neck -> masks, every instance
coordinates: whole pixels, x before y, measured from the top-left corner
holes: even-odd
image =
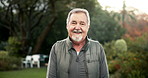
[[[86,41],[86,39],[80,42],[71,41],[73,42],[73,46],[76,51],[79,52],[80,52],[81,48],[85,45]]]

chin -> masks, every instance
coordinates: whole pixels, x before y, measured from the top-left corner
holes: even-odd
[[[82,41],[83,37],[78,35],[77,36],[73,36],[71,37],[73,41],[79,42]]]

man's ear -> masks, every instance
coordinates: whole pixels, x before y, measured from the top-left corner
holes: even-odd
[[[90,27],[90,25],[88,25],[88,30]]]
[[[66,29],[68,29],[68,25],[66,25]]]

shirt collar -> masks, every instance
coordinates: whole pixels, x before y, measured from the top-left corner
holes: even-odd
[[[66,42],[68,46],[68,50],[70,50],[72,47],[73,49],[72,42],[68,36],[66,39]],[[87,50],[88,46],[90,42],[88,36],[86,38],[86,42],[84,46],[83,46],[81,50],[85,50],[83,51]]]
[[[72,43],[69,37],[67,37],[66,40],[66,42],[68,46],[68,50],[70,50],[72,47]]]

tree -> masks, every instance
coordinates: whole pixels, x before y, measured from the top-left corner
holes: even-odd
[[[50,30],[51,29],[51,25],[52,27],[56,19],[55,5],[55,1],[54,0],[50,0],[52,13],[52,15],[53,13],[52,18],[50,22],[44,29],[40,35],[39,35],[37,39],[37,43],[34,48],[33,53],[38,53],[44,40],[45,40],[45,38]]]
[[[37,53],[41,52],[40,49],[43,50],[47,49],[48,47],[50,48],[53,44],[56,41],[64,38],[67,37],[66,26],[66,20],[67,14],[71,9],[76,8],[83,8],[87,9],[90,13],[91,19],[91,27],[90,34],[88,35],[92,35],[91,39],[92,38],[99,40],[102,42],[109,41],[113,39],[119,38],[119,35],[117,36],[116,32],[112,32],[115,30],[117,31],[119,29],[120,31],[120,28],[115,26],[118,26],[116,22],[114,22],[110,16],[108,17],[109,14],[108,13],[103,11],[100,5],[97,1],[98,0],[61,0],[33,0],[29,1],[23,0],[0,0],[3,6],[2,5],[2,10],[0,16],[3,18],[0,18],[0,25],[4,27],[9,29],[10,33],[10,36],[14,36],[19,38],[17,39],[20,39],[22,46],[22,52],[23,54],[27,54],[27,51],[30,45],[31,46],[33,47],[33,53]],[[106,35],[110,33],[111,32],[110,37],[109,39],[109,35]],[[99,31],[103,29],[105,29],[105,31]],[[113,34],[116,34],[112,37]],[[49,50],[45,52],[49,52]],[[101,36],[102,38],[99,37]]]
[[[129,21],[130,23],[130,25],[127,24],[125,28],[126,28],[127,32],[124,36],[129,38],[133,40],[134,39],[143,35],[144,34],[148,34],[148,14],[140,14],[136,15],[137,22]]]
[[[42,38],[41,40],[36,43],[41,44],[44,39],[46,35],[46,32],[50,31],[46,29],[51,26],[53,26],[52,25],[54,21],[56,16],[55,17],[54,8],[54,4],[53,0],[33,0],[29,1],[23,0],[0,0],[3,6],[2,5],[3,11],[1,13],[1,17],[0,22],[1,20],[1,26],[5,27],[5,28],[9,29],[10,33],[11,36],[15,36],[19,38],[21,42],[22,46],[21,48],[23,53],[23,54],[27,54],[28,47],[31,46],[32,42],[31,43],[32,39],[31,39],[34,29],[35,31],[35,28],[39,27],[39,26],[43,28],[44,32],[40,35]],[[50,18],[51,21],[49,23],[49,20],[46,24],[42,25],[40,24],[42,19],[45,19],[45,17],[48,18]],[[47,27],[44,30],[44,28],[46,25]],[[38,41],[40,38],[39,36],[39,38]]]
[[[118,23],[119,22],[117,22],[111,17],[109,17],[109,13],[106,11],[102,12],[101,14],[101,12],[97,13],[99,15],[96,15],[96,16],[92,18],[92,23],[90,29],[89,35],[90,35],[92,39],[98,40],[102,43],[108,42],[114,40],[120,39],[122,35],[123,35],[125,31]]]
[[[113,18],[117,21],[120,22],[122,27],[125,27],[125,25],[128,21],[135,20],[136,20],[135,17],[135,13],[134,12],[138,9],[133,9],[128,11],[125,3],[125,0],[123,0],[123,6],[121,11],[120,12],[116,12],[112,11],[110,13]]]

